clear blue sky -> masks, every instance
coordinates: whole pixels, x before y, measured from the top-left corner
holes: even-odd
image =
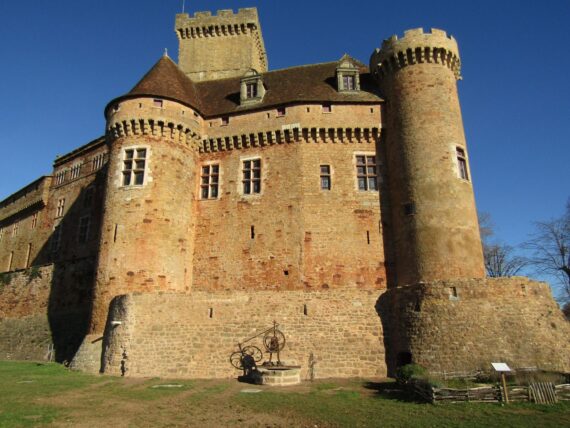
[[[258,6],[271,69],[339,59],[345,52],[367,63],[371,52],[385,38],[410,28],[442,28],[453,34],[459,42],[464,79],[459,86],[478,208],[493,215],[499,238],[512,244],[522,242],[532,228],[532,221],[560,215],[570,194],[570,85],[569,81],[570,59],[570,1],[414,1],[300,1],[296,0],[198,1],[186,0],[186,12]],[[175,14],[181,11],[182,0],[105,0],[89,1],[67,0],[0,0],[0,53],[0,87],[3,100],[0,104],[0,140],[2,151],[0,159],[0,200],[41,175],[50,173],[53,159],[101,135],[104,131],[103,109],[109,100],[128,91],[156,61],[166,47],[173,58],[177,58],[177,41],[173,29]]]

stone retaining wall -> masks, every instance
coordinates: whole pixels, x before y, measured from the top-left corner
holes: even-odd
[[[302,366],[301,376],[304,380],[310,376],[309,361],[312,355],[315,361],[313,374],[315,378],[336,377],[364,377],[385,376],[386,372],[381,324],[374,308],[379,292],[354,290],[330,291],[315,292],[286,291],[282,292],[271,291],[218,293],[196,292],[190,295],[172,294],[132,294],[117,297],[112,303],[104,341],[103,369],[105,373],[135,376],[150,376],[212,378],[236,377],[242,373],[231,366],[229,359],[238,342],[270,327],[275,319],[288,340],[280,358],[285,364]],[[259,338],[248,343],[264,349]],[[112,327],[110,321],[121,321],[120,325]]]

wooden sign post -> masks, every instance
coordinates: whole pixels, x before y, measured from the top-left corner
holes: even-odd
[[[507,372],[511,372],[511,370],[506,363],[491,363],[495,371],[500,373],[501,375],[501,379],[503,390],[504,401],[507,405],[509,403],[508,392],[505,373]]]

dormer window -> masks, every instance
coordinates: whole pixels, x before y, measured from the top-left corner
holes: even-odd
[[[257,84],[255,83],[247,83],[246,86],[246,95],[247,99],[256,98],[257,96]]]
[[[240,105],[244,106],[255,104],[261,102],[265,93],[265,90],[261,76],[256,70],[250,69],[244,76],[241,80],[240,97]]]
[[[339,61],[336,71],[337,77],[337,86],[339,92],[352,92],[360,90],[360,79],[359,70],[356,64],[354,59],[349,56],[345,54]]]

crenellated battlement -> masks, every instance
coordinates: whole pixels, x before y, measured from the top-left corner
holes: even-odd
[[[447,67],[453,72],[457,79],[461,79],[461,65],[458,46],[454,37],[439,29],[431,29],[431,32],[424,32],[423,28],[418,28],[405,31],[404,36],[400,38],[396,35],[384,40],[381,47],[376,49],[370,58],[370,68],[379,80],[386,75],[410,65],[425,63],[441,64]]]
[[[260,25],[256,8],[243,8],[234,13],[232,9],[224,10],[218,10],[214,16],[210,11],[195,12],[193,18],[185,13],[176,15],[175,29],[179,39],[223,36],[245,34],[259,30]]]

